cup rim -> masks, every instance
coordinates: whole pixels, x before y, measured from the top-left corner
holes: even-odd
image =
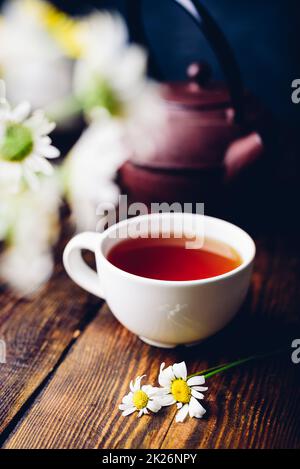
[[[245,230],[234,224],[220,218],[210,216],[203,214],[199,214],[180,212],[171,213],[167,212],[168,213],[152,213],[144,215],[140,215],[118,222],[110,227],[101,234],[100,248],[97,252],[101,257],[105,264],[112,270],[116,271],[125,278],[141,282],[142,283],[166,286],[174,286],[181,287],[202,285],[211,283],[231,277],[239,273],[248,267],[254,260],[256,253],[256,246],[254,241],[250,235]],[[190,215],[204,217],[211,220],[215,220],[231,226],[233,228],[240,231],[248,240],[252,252],[248,259],[243,261],[238,267],[226,273],[203,279],[189,280],[169,280],[153,279],[148,277],[144,277],[133,274],[117,267],[107,259],[102,250],[103,243],[110,233],[119,227],[124,226],[130,222],[137,220],[142,221],[154,216],[163,216],[165,215],[179,216]]]

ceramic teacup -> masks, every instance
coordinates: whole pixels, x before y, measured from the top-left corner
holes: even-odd
[[[162,347],[170,348],[180,344],[192,344],[203,340],[219,331],[235,316],[245,298],[249,286],[255,254],[255,244],[249,235],[237,226],[223,220],[203,215],[186,213],[164,213],[144,215],[122,221],[110,227],[103,233],[86,232],[77,235],[66,246],[63,258],[65,268],[70,277],[85,290],[105,300],[116,318],[128,329],[149,344]],[[204,230],[204,236],[230,245],[240,255],[241,263],[237,268],[219,276],[199,280],[185,281],[167,281],[141,277],[121,270],[108,261],[107,256],[110,249],[135,230],[146,235],[150,227],[172,220],[174,233],[183,221],[186,228],[195,231],[195,225]],[[81,255],[83,248],[95,253],[97,272],[90,268],[84,261]]]

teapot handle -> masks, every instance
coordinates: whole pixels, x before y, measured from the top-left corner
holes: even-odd
[[[216,22],[204,6],[197,0],[172,0],[176,3],[195,21],[209,43],[219,61],[224,74],[231,97],[232,107],[234,110],[234,121],[239,124],[242,124],[244,120],[243,97],[243,86],[240,71],[231,47],[224,34]],[[147,47],[147,40],[142,19],[142,0],[127,0],[127,7],[129,28],[132,40],[141,44]],[[161,73],[157,64],[154,59],[154,54],[150,54],[150,62],[152,71],[157,77],[161,78]]]

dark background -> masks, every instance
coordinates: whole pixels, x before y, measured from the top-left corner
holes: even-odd
[[[297,126],[300,121],[300,105],[293,104],[291,100],[291,81],[300,77],[300,2],[296,0],[201,0],[218,22],[227,36],[233,48],[239,63],[245,85],[267,105],[278,119],[292,126]],[[212,65],[216,79],[221,77],[221,72],[212,52],[197,27],[172,0],[143,0],[144,18],[150,40],[166,79],[184,79],[186,66],[194,60],[205,59]],[[80,14],[96,7],[121,11],[126,16],[125,0],[111,0],[67,1],[56,0],[52,2],[72,14]]]
[[[243,81],[247,87],[263,101],[281,122],[296,127],[300,121],[300,104],[296,105],[291,102],[291,83],[293,79],[300,78],[300,0],[201,0],[222,28],[233,48],[242,72]],[[149,40],[167,80],[184,79],[187,65],[194,60],[205,59],[211,64],[216,78],[221,78],[221,71],[209,46],[195,25],[172,0],[142,0],[145,24]],[[62,9],[74,15],[86,13],[96,8],[120,11],[126,18],[126,0],[91,0],[87,1],[53,0],[52,2]],[[0,5],[4,2],[0,0]]]

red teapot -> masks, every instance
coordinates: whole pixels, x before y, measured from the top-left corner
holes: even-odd
[[[263,155],[265,146],[263,135],[269,116],[256,99],[244,90],[238,66],[228,42],[217,24],[199,1],[189,0],[175,0],[197,23],[216,54],[226,79],[226,84],[215,82],[211,79],[211,73],[209,65],[205,63],[193,63],[187,68],[187,82],[174,82],[161,84],[161,91],[167,105],[167,121],[163,136],[151,154],[143,154],[133,153],[129,161],[124,164],[120,171],[120,185],[135,199],[145,201],[204,201],[213,195],[217,196],[223,188]],[[130,0],[129,22],[132,38],[139,43],[146,43],[141,20],[141,2],[137,0]],[[152,57],[151,69],[157,68]]]

